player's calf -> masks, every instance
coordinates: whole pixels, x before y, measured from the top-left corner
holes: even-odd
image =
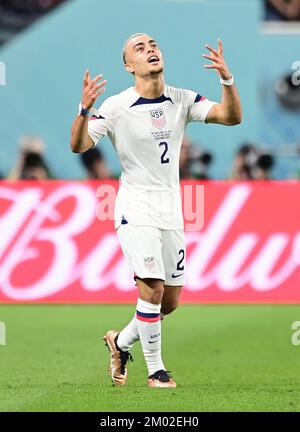
[[[173,312],[178,307],[180,294],[181,294],[182,286],[176,286],[164,285],[164,292],[161,304],[161,314],[165,316]]]
[[[162,303],[161,306],[161,315],[163,315],[163,317],[170,314],[176,310],[178,306],[178,302],[171,302],[173,303],[167,302],[169,303]]]

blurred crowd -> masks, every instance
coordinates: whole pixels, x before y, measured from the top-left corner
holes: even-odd
[[[10,180],[39,180],[54,179],[55,177],[46,159],[46,148],[45,144],[41,138],[34,136],[24,136],[20,139],[19,150],[15,164],[6,178]],[[233,159],[231,168],[228,166],[228,172],[227,179],[234,180],[268,180],[272,179],[272,171],[276,162],[274,156],[270,153],[264,151],[255,144],[246,142],[241,145],[236,152]],[[180,154],[179,166],[181,179],[191,179],[208,180],[213,178],[210,173],[214,158],[213,154],[194,143],[186,136],[184,136]],[[90,149],[84,153],[77,155],[70,154],[70,157],[76,157],[83,170],[84,174],[82,178],[87,179],[99,179],[118,178],[120,174],[111,172],[99,146]],[[295,173],[295,178],[300,178],[300,173]]]
[[[37,180],[56,179],[48,164],[45,153],[46,147],[44,142],[40,137],[32,136],[25,136],[20,139],[18,155],[14,166],[6,178],[9,180]],[[78,159],[84,170],[86,179],[105,179],[114,177],[108,168],[107,164],[99,148],[95,147],[82,154],[73,156]],[[0,178],[4,178],[3,177],[0,173]]]
[[[272,154],[264,151],[253,143],[243,143],[238,149],[234,157],[231,168],[228,174],[227,178],[231,180],[272,180],[272,170],[275,164],[275,159]],[[212,179],[210,172],[210,168],[213,162],[213,156],[210,152],[203,150],[194,144],[186,137],[184,137],[180,155],[180,179],[194,179],[207,180]]]
[[[275,162],[274,156],[271,154],[263,151],[253,144],[249,143],[244,143],[238,150],[235,156],[230,177],[233,180],[268,180],[272,179],[272,170],[274,166]]]

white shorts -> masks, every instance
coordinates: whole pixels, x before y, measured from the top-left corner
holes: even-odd
[[[164,230],[149,226],[135,226],[128,223],[121,224],[117,230],[119,241],[126,260],[135,277],[142,278],[153,278],[163,280],[165,285],[180,286],[184,285],[185,255],[185,249],[184,234],[183,230]]]

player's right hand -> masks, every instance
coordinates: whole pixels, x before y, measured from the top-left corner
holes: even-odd
[[[96,76],[95,78],[91,79],[90,75],[89,70],[86,70],[85,73],[83,83],[83,89],[82,98],[81,102],[84,109],[91,109],[96,100],[100,94],[101,94],[105,91],[105,87],[104,86],[107,82],[108,81],[104,80],[99,83],[99,80],[104,76],[101,74]]]

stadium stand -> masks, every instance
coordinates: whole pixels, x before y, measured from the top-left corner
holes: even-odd
[[[0,0],[0,46],[5,43],[11,40],[14,36],[37,20],[62,3],[67,0],[28,0],[24,1],[20,0]]]

